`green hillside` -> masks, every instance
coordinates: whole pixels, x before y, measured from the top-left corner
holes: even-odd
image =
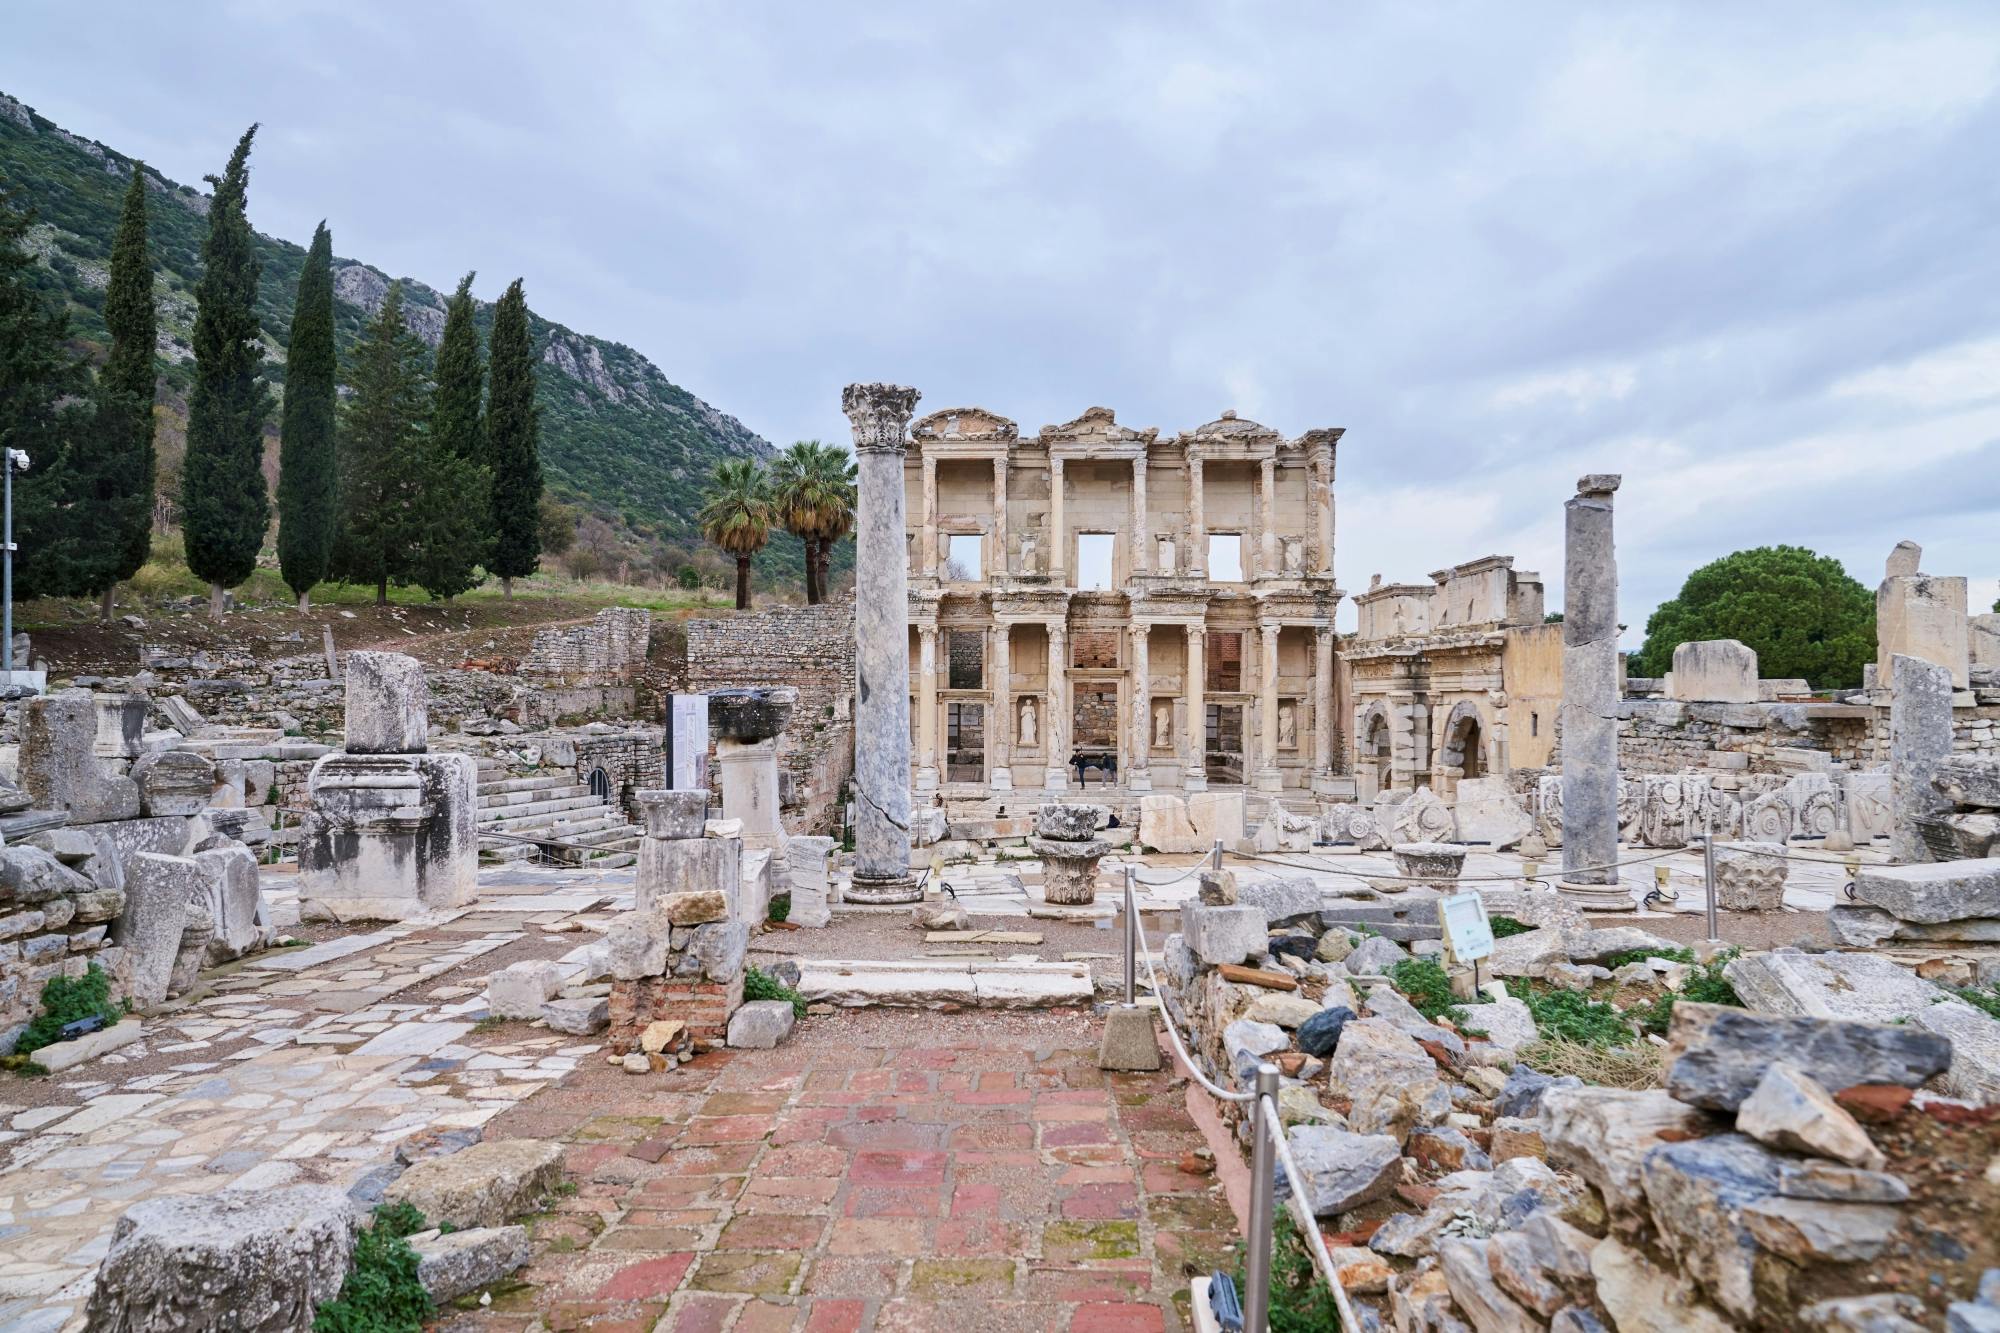
[[[552,494],[608,521],[626,544],[664,560],[681,558],[700,546],[691,521],[712,463],[730,456],[769,457],[772,446],[737,421],[678,386],[635,350],[532,316],[539,366],[543,467]],[[133,162],[112,148],[72,135],[0,92],[0,183],[38,215],[32,241],[44,263],[47,288],[68,303],[74,333],[100,360],[106,335],[101,312],[111,241]],[[161,372],[171,398],[186,392],[191,370],[190,334],[207,196],[149,173],[156,192],[150,218],[159,305]],[[281,390],[292,300],[305,252],[299,244],[258,235],[261,276],[258,308],[267,343],[267,377]],[[335,258],[337,342],[343,358],[387,288],[389,276],[358,260]],[[413,328],[434,345],[441,331],[445,298],[437,289],[406,277],[404,303]],[[767,555],[767,574],[781,578],[799,567],[796,542],[781,538]],[[229,146],[219,143],[214,156],[219,171]],[[252,159],[251,201],[256,200],[256,158]],[[337,244],[341,229],[337,214],[331,220]],[[533,299],[535,274],[523,274]],[[482,333],[492,307],[481,307]]]

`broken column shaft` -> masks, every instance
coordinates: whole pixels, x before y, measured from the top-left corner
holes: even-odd
[[[1617,705],[1618,701],[1617,578],[1613,524],[1613,497],[1622,479],[1616,474],[1589,474],[1578,480],[1577,495],[1566,503],[1562,726],[1563,889],[1600,910],[1631,909],[1631,895],[1617,888],[1618,816]]]

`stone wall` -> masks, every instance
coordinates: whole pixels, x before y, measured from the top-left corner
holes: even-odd
[[[577,678],[620,677],[642,666],[648,657],[652,617],[649,610],[622,606],[602,609],[589,625],[554,627],[538,630],[521,669],[524,674]]]
[[[852,705],[855,677],[853,602],[844,599],[815,606],[774,608],[759,613],[683,622],[686,639],[686,688],[697,693],[725,687],[793,686],[800,698],[778,743],[785,830],[796,835],[833,831],[838,824],[840,791],[852,773],[853,747]]]
[[[0,1051],[11,1051],[21,1031],[37,1012],[43,987],[53,977],[81,978],[92,961],[100,962],[114,978],[114,994],[123,995],[121,964],[123,949],[112,946],[108,931],[124,907],[124,889],[103,888],[60,863],[46,851],[30,846],[0,850]]]

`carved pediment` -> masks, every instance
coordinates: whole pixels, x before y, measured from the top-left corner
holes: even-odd
[[[1158,428],[1135,429],[1117,423],[1113,409],[1094,405],[1074,419],[1061,425],[1045,426],[1040,433],[1044,443],[1071,443],[1112,445],[1149,444],[1158,436]]]
[[[957,407],[934,412],[912,424],[910,431],[912,438],[919,440],[960,441],[1014,441],[1018,436],[1018,425],[1013,421],[979,407]]]

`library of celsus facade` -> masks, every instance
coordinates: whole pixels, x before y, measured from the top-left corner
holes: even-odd
[[[1301,802],[1349,793],[1341,699],[1336,698],[1335,461],[1340,429],[1314,429],[1294,439],[1232,413],[1176,436],[1125,426],[1102,407],[1023,439],[1015,423],[981,408],[937,411],[912,423],[905,469],[909,543],[913,781],[920,798],[967,810],[1027,801],[1009,794],[1089,789],[1093,799],[1230,786]]]

